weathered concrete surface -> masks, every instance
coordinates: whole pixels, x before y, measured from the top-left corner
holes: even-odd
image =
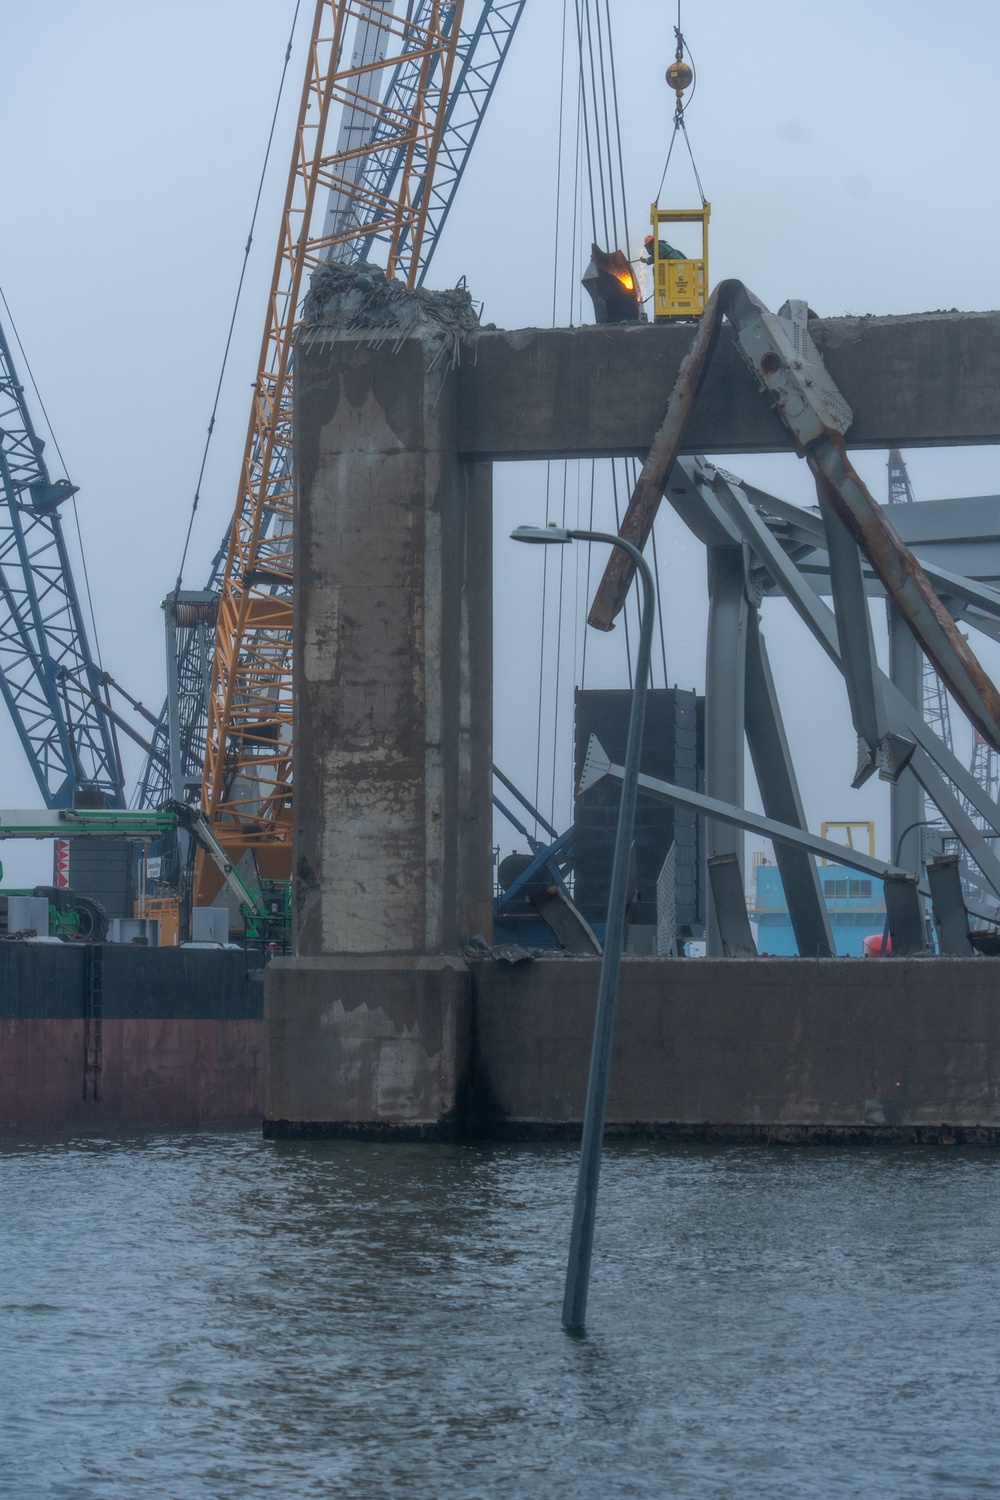
[[[775,1139],[942,1138],[1000,1139],[1000,963],[979,958],[887,961],[778,959],[670,961],[635,959],[624,962],[607,1115],[611,1134],[760,1135]],[[476,1044],[471,1087],[476,1133],[512,1137],[577,1135],[582,1117],[597,985],[597,962],[564,959],[519,966],[478,963],[474,971],[474,1032]]]
[[[264,1128],[267,1135],[391,1135],[397,1138],[446,1139],[466,1134],[467,1107],[466,1092],[470,1054],[470,977],[463,962],[447,958],[313,958],[276,960],[269,966],[265,1008],[265,1073]]]
[[[467,339],[460,380],[457,445],[468,457],[512,459],[644,453],[663,417],[670,389],[693,337],[692,327],[646,325],[483,331]],[[809,329],[835,382],[856,413],[848,438],[849,447],[876,448],[1000,443],[1000,312],[950,312],[888,317],[855,317],[812,320]],[[789,450],[789,436],[735,349],[732,329],[725,327],[686,433],[683,453],[748,453]]]
[[[1000,1141],[1000,966],[994,960],[629,960],[623,966],[607,1118],[608,1134],[808,1140],[896,1139]],[[582,1119],[600,961],[554,957],[518,965],[476,960],[469,979],[459,960],[285,960],[273,965],[265,1004],[266,1070],[265,1130],[269,1133],[452,1138],[575,1138]]]
[[[456,380],[436,340],[413,334],[390,350],[338,339],[308,344],[296,352],[295,849],[297,953],[438,953],[489,929],[492,892],[491,745],[491,468],[458,459],[455,425]]]
[[[427,954],[457,949],[477,932],[489,937],[491,894],[491,459],[644,451],[662,418],[668,394],[691,338],[690,326],[463,332],[460,365],[450,368],[447,343],[425,331],[377,342],[312,328],[296,353],[296,830],[296,951],[301,954]],[[833,375],[857,412],[851,443],[874,445],[1000,441],[1000,313],[818,320],[811,329]],[[711,452],[787,449],[787,435],[724,332],[689,432],[688,448]]]

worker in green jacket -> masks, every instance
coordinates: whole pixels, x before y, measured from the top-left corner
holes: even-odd
[[[654,238],[651,234],[646,236],[644,242],[646,253],[641,259],[645,264],[652,264],[655,258],[662,260],[669,259],[686,259],[685,254],[661,238],[657,243],[658,256],[654,257]]]

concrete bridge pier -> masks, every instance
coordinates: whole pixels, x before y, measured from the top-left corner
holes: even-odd
[[[377,1121],[417,1136],[450,1130],[460,1104],[469,1010],[467,969],[457,954],[475,933],[490,937],[492,889],[491,817],[492,571],[491,464],[460,459],[456,441],[456,376],[439,335],[419,332],[380,348],[315,328],[296,352],[296,587],[295,738],[295,954],[267,969],[265,1128],[271,1132],[322,1133],[350,1123]]]
[[[378,328],[374,340],[311,326],[296,351],[296,955],[269,965],[265,978],[265,1131],[270,1134],[569,1137],[579,1134],[599,964],[563,956],[529,964],[465,963],[459,955],[476,932],[488,938],[491,895],[491,462],[646,453],[691,338],[690,329],[661,326],[526,330],[470,329],[461,337],[462,367],[451,366],[452,335],[431,332],[400,334],[398,325]],[[1000,1140],[1000,1017],[992,961],[979,959],[822,960],[632,960],[624,965],[607,1128],[627,1134],[820,1139]],[[809,326],[832,376],[855,408],[851,447],[1000,443],[1000,313],[813,320]],[[752,454],[787,449],[787,434],[750,379],[725,328],[687,429],[687,452]],[[720,714],[709,740],[710,774],[719,790],[741,770],[724,735],[742,720],[743,670],[725,659],[721,630],[713,670]],[[792,816],[798,800],[766,703],[751,710],[751,741],[776,771],[764,795],[772,815]],[[753,624],[730,588],[730,633]],[[815,893],[800,882],[804,933],[816,912]],[[757,642],[749,666],[758,693],[768,685]],[[826,952],[825,925],[816,917],[807,951]]]

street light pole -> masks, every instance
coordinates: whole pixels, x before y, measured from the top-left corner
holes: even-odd
[[[537,543],[565,543],[575,539],[605,543],[625,550],[633,560],[642,581],[643,602],[613,863],[578,1175],[562,1313],[564,1328],[578,1331],[585,1326],[600,1166],[627,898],[630,857],[638,789],[639,763],[644,724],[654,622],[655,591],[652,573],[640,550],[620,537],[606,533],[550,527],[518,527],[511,535],[515,540]]]

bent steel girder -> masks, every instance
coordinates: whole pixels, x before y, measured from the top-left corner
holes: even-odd
[[[939,773],[930,753],[919,746],[910,761],[912,772],[965,849],[994,893],[1000,900],[1000,861],[994,853],[990,839],[968,814],[966,808]],[[997,919],[995,912],[991,920]]]
[[[651,777],[643,773],[638,776],[638,788],[659,799],[690,808],[710,818],[791,846],[883,880],[889,875],[902,875],[906,873],[891,864],[778,820],[769,818],[679,785]],[[592,735],[588,748],[579,790],[585,790],[607,775],[621,781],[625,768],[612,762],[596,738]]]
[[[747,551],[742,543],[735,546],[712,546],[708,548],[709,599],[705,707],[705,789],[709,795],[740,806],[744,799],[744,761],[743,744],[746,642],[749,606],[747,596]],[[741,832],[730,825],[705,822],[706,850],[710,856],[732,855],[742,866],[744,841]],[[711,885],[707,929],[708,956],[721,956],[724,950],[722,915],[716,907],[715,887]]]
[[[951,788],[956,790],[984,820],[987,829],[1000,837],[1000,809],[925,721],[919,708],[910,702],[879,669],[876,679],[890,732],[916,741],[917,747],[910,759],[908,769],[917,777],[993,890],[1000,896],[1000,864],[981,831],[977,829]],[[740,490],[717,471],[699,469],[685,460],[681,467],[690,475],[694,490],[709,485],[707,473],[713,473],[710,494],[755,553],[833,663],[842,668],[835,615],[800,572]]]
[[[788,825],[807,828],[806,821],[757,610],[749,611],[746,654],[745,733],[765,814]],[[803,957],[835,956],[835,950],[829,918],[813,856],[786,843],[777,843],[774,848],[798,952]]]
[[[842,438],[853,415],[829,376],[807,329],[805,304],[790,303],[777,315],[772,314],[741,282],[723,281],[713,292],[669,398],[666,414],[646,458],[620,529],[621,538],[643,547],[659,506],[664,483],[677,458],[690,413],[716,344],[724,315],[736,328],[738,349],[763,389],[770,394],[799,454],[807,459],[821,494],[854,539],[945,684],[981,736],[1000,751],[1000,695],[942,603],[924,571],[852,467]],[[633,572],[626,553],[609,561],[592,606],[588,623],[603,630],[611,629],[630,587]]]
[[[843,527],[829,502],[821,494],[820,506],[827,542],[831,584],[841,661],[853,721],[858,737],[858,766],[852,785],[859,786],[877,769],[886,733],[884,706],[876,684],[877,666],[871,621],[865,591],[860,550],[851,536]]]
[[[950,741],[940,734],[940,716],[934,724],[929,711],[931,701],[924,689],[926,662],[915,639],[895,607],[886,602],[890,678],[907,701],[924,714],[948,748],[952,748]],[[892,784],[890,792],[890,829],[891,845],[900,865],[919,874],[923,846],[922,837],[928,814],[922,788],[914,776],[900,775]],[[939,683],[935,673],[934,682]]]
[[[740,486],[709,467],[696,470],[688,459],[681,462],[682,469],[692,474],[695,486],[709,486],[708,474],[712,475],[710,494],[747,542],[837,668],[841,667],[835,616],[781,546],[753,506],[748,503]],[[878,680],[892,731],[912,737],[929,756],[1000,838],[1000,809],[925,721],[921,712],[908,702],[886,675],[879,672]]]
[[[952,616],[961,615],[989,635],[1000,622],[1000,593],[992,580],[1000,577],[1000,514],[988,521],[993,534],[983,533],[976,545],[977,560],[988,560],[994,565],[982,573],[956,571],[928,554],[941,549],[944,538],[939,527],[932,536],[906,540],[940,597],[947,602]],[[756,511],[767,519],[767,525],[815,588],[821,595],[830,592],[825,528],[820,517],[740,480],[740,488]],[[969,525],[969,512],[981,502],[977,499],[949,502],[958,518],[957,525]],[[871,597],[884,597],[884,590],[869,566],[864,571],[866,593]],[[921,502],[919,510],[938,510],[939,502]]]
[[[927,657],[972,724],[988,743],[1000,751],[1000,694],[970,648],[913,552],[903,543],[880,505],[873,499],[851,465],[841,437],[824,436],[807,455],[819,488],[864,552],[891,599]]]

